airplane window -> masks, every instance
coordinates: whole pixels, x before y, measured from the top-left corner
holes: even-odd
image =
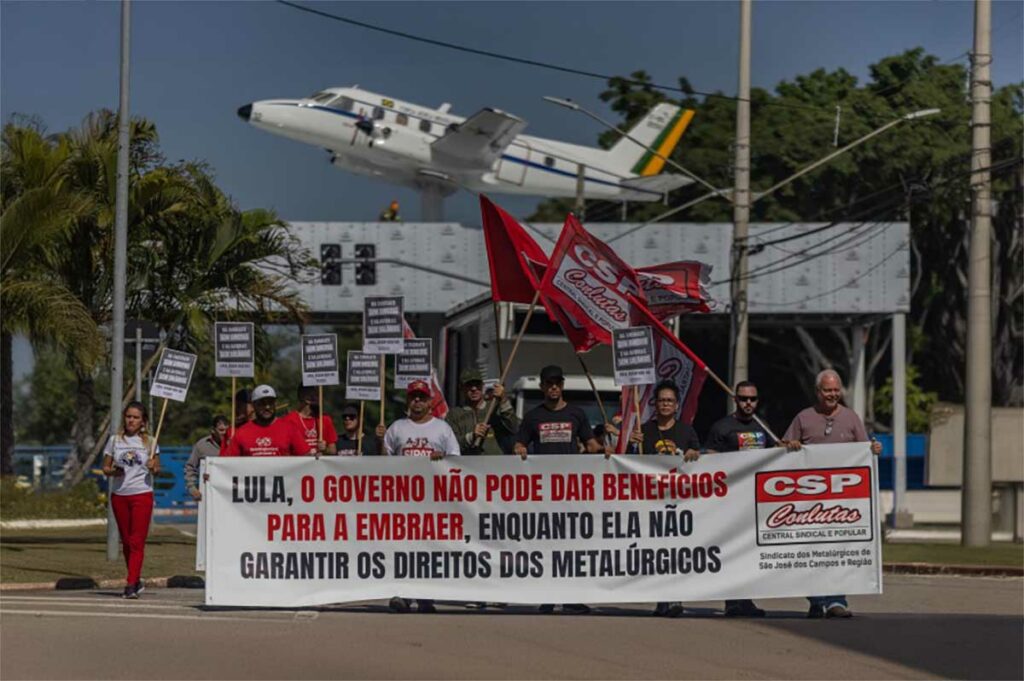
[[[408,116],[403,113],[398,113],[396,117],[396,124],[404,126],[408,125]]]
[[[548,167],[554,167],[555,163],[555,159],[554,158],[550,156],[546,156],[544,159],[544,165]]]
[[[372,114],[374,120],[383,120],[385,115],[384,108],[377,106],[379,107],[374,107]]]
[[[332,93],[328,92],[319,92],[312,96],[311,99],[316,102],[321,103],[325,103],[330,100],[336,96]]]
[[[354,101],[349,97],[343,95],[333,106],[333,108],[346,111],[351,111],[354,106]]]
[[[421,120],[419,124],[419,128],[422,132],[429,133],[431,132],[431,122],[427,120]]]

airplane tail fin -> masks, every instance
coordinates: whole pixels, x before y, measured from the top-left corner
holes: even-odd
[[[668,157],[676,147],[694,115],[694,110],[684,110],[677,106],[661,102],[629,130],[629,135],[643,144],[656,150],[663,156]],[[618,172],[644,177],[655,175],[663,169],[665,163],[663,159],[627,138],[622,136],[607,153],[608,166]]]

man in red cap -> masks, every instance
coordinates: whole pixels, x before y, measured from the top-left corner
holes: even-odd
[[[407,399],[408,417],[400,419],[391,424],[384,436],[385,453],[390,456],[428,456],[433,460],[439,460],[448,455],[462,455],[456,436],[446,421],[433,417],[431,412],[432,404],[430,387],[425,381],[417,380],[409,383],[407,387]],[[396,612],[408,612],[410,608],[410,599],[395,596],[389,601],[389,608]],[[433,600],[417,599],[417,610],[422,613],[431,613],[435,611]]]

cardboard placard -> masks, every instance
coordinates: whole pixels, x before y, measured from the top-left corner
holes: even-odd
[[[215,376],[220,377],[246,377],[250,378],[254,376],[255,356],[254,324],[250,322],[215,322]]]
[[[340,383],[337,338],[337,334],[313,334],[301,336],[301,357],[302,385],[307,386],[337,385]]]
[[[654,384],[656,380],[656,366],[652,330],[648,325],[613,330],[613,352],[614,382],[618,386]]]
[[[197,358],[194,354],[169,349],[165,349],[161,355],[154,377],[150,393],[155,396],[180,402],[185,401]]]
[[[375,401],[381,399],[380,355],[353,351],[349,351],[347,357],[346,386],[346,400],[370,400]]]
[[[404,351],[396,356],[394,383],[395,389],[405,389],[409,383],[415,380],[430,381],[432,372],[432,340],[428,338],[405,339]]]
[[[402,352],[404,347],[403,321],[404,299],[401,295],[393,297],[367,297],[364,301],[363,328],[363,352],[373,354],[398,354]]]

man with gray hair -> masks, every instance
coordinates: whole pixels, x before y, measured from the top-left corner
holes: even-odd
[[[839,374],[830,368],[820,372],[816,378],[817,400],[816,404],[799,412],[789,426],[783,437],[787,448],[796,448],[804,444],[819,444],[868,442],[869,438],[860,417],[851,409],[841,404],[843,385]],[[807,597],[810,602],[808,618],[847,618],[853,616],[844,595]],[[882,448],[880,443],[871,438],[871,450],[874,455],[880,455]]]

